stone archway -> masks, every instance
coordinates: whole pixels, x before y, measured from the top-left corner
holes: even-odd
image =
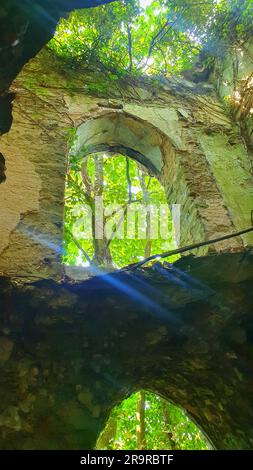
[[[64,252],[65,272],[68,277],[81,280],[94,273],[98,274],[98,267],[103,270],[110,270],[122,267],[158,250],[157,244],[163,240],[163,248],[179,243],[180,227],[180,210],[178,206],[168,207],[165,191],[159,180],[160,173],[157,167],[162,167],[163,163],[158,133],[144,123],[124,114],[115,113],[106,115],[85,122],[78,128],[69,151],[65,199],[65,219],[66,235]],[[73,241],[78,250],[73,257],[70,253]],[[75,198],[75,206],[73,207],[73,194]]]
[[[85,122],[78,127],[77,134],[77,138],[71,151],[76,154],[80,153],[84,156],[89,154],[106,150],[113,153],[121,153],[137,160],[149,169],[157,176],[161,173],[164,163],[163,136],[152,126],[142,120],[123,112],[116,112],[112,113],[108,113]]]
[[[61,64],[47,51],[42,51],[22,72],[13,84],[12,91],[16,97],[13,103],[13,123],[10,132],[1,138],[1,150],[5,160],[5,181],[0,186],[0,213],[3,236],[0,241],[0,272],[11,275],[15,273],[60,279],[62,273],[61,258],[63,233],[64,175],[66,170],[67,138],[69,129],[77,128],[89,131],[93,145],[103,145],[103,133],[94,140],[92,136],[93,128],[110,124],[110,131],[115,137],[111,144],[134,150],[135,158],[144,159],[159,173],[159,178],[167,193],[168,202],[181,204],[181,244],[197,242],[247,227],[250,222],[250,213],[253,190],[250,160],[237,129],[227,116],[210,86],[194,85],[196,90],[183,81],[179,86],[177,82],[172,82],[156,90],[148,83],[119,83],[117,89],[111,89],[110,84],[105,83],[106,97],[89,94],[89,84],[94,81],[94,72],[85,72],[85,85],[83,71],[65,70],[61,72]],[[228,248],[242,250],[244,245],[252,244],[252,235],[248,234],[243,238],[231,239],[229,244],[222,242],[211,249],[218,252]],[[43,71],[45,59],[49,68],[46,76]],[[197,254],[206,254],[207,248],[201,248]],[[219,164],[220,153],[223,157],[222,169]],[[233,171],[228,171],[233,160]]]

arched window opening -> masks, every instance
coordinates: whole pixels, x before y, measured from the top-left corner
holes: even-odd
[[[97,152],[84,157],[70,156],[66,187],[65,204],[65,237],[64,262],[68,265],[86,267],[93,266],[100,269],[113,270],[138,262],[152,255],[176,248],[175,237],[170,209],[167,203],[164,189],[150,168],[124,155],[107,152]]]
[[[205,450],[212,449],[206,437],[196,425],[185,413],[182,409],[174,405],[168,401],[153,393],[145,391],[140,391],[133,394],[112,410],[104,429],[100,435],[97,442],[96,449],[101,450],[170,450]]]

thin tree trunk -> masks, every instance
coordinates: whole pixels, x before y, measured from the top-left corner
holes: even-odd
[[[110,249],[105,238],[100,239],[96,237],[96,224],[95,201],[95,197],[103,197],[104,177],[104,163],[102,155],[93,156],[94,161],[95,173],[94,186],[88,173],[87,164],[87,159],[83,161],[82,167],[81,174],[85,192],[91,209],[92,217],[92,237],[94,250],[94,254],[92,264],[103,267],[110,268],[112,267],[112,259]],[[101,231],[104,235],[104,223],[102,228],[101,226]]]
[[[137,446],[137,450],[145,450],[146,448],[145,426],[145,391],[140,391],[139,394],[137,405],[137,410],[136,415],[138,423],[136,427]]]
[[[170,410],[169,412],[168,403],[164,400],[162,400],[162,407],[164,420],[167,430],[165,433],[168,441],[168,449],[171,450],[176,450],[177,448],[177,446],[175,441],[173,438],[173,434],[170,429],[171,427]]]
[[[130,174],[130,164],[129,159],[130,158],[126,157],[126,174],[128,186],[128,203],[131,203],[132,201],[132,184]]]
[[[144,257],[146,258],[150,256],[151,254],[152,247],[151,232],[151,217],[150,210],[148,210],[150,202],[150,200],[149,196],[148,189],[145,183],[143,172],[138,168],[138,175],[142,191],[143,197],[147,212],[146,215],[146,243]]]
[[[95,226],[96,221],[95,220],[96,214],[93,214],[93,238],[94,252],[95,250],[93,261],[96,265],[108,268],[112,268],[112,259],[110,250],[104,235],[102,239],[96,239]],[[99,155],[94,157],[95,174],[94,193],[94,197],[103,197],[104,179],[104,162],[103,155]],[[102,233],[104,234],[104,219],[103,221]]]

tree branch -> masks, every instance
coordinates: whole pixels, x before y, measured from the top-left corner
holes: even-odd
[[[153,260],[157,259],[163,259],[176,254],[180,254],[204,246],[206,246],[217,243],[221,241],[225,240],[245,234],[253,231],[253,227],[249,227],[251,228],[246,229],[219,237],[209,240],[189,245],[166,252],[159,254],[152,255],[145,259],[139,262],[131,264],[126,267],[121,269],[120,271],[126,271],[139,268],[144,265]]]
[[[153,52],[154,47],[161,41],[168,32],[169,30],[173,28],[173,27],[176,23],[178,19],[178,16],[176,16],[175,20],[171,22],[172,21],[167,20],[157,33],[155,35],[152,39],[150,45],[147,57],[145,63],[141,68],[145,67],[147,64]],[[181,13],[182,15],[188,6],[184,6]]]
[[[91,258],[89,256],[82,247],[78,241],[74,236],[70,230],[66,229],[69,234],[71,237],[73,241],[79,250],[81,251],[85,258],[89,263],[91,265],[93,264]]]
[[[128,41],[128,46],[129,62],[130,62],[129,67],[129,71],[132,71],[133,65],[132,47],[132,40],[131,29],[128,23],[127,27]]]
[[[85,190],[85,192],[89,199],[90,201],[91,197],[93,188],[92,182],[89,176],[87,169],[88,159],[86,158],[84,158],[81,168],[81,175],[83,183]]]

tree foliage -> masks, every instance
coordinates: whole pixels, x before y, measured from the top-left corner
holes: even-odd
[[[122,450],[136,450],[138,447],[138,437],[140,421],[139,414],[140,395],[142,393],[145,398],[145,417],[144,421],[145,431],[145,449],[160,450],[164,449],[173,450],[177,449],[186,450],[209,450],[210,446],[202,432],[184,412],[183,410],[158,396],[149,392],[139,392],[132,395],[113,410],[110,416],[106,426],[97,443],[97,448],[105,450],[109,449]]]
[[[208,63],[215,55],[220,54],[233,44],[244,41],[252,32],[253,8],[252,0],[126,0],[108,4],[92,10],[81,10],[73,12],[68,19],[63,19],[50,46],[57,54],[73,63],[79,63],[104,69],[120,75],[126,74],[141,75],[145,74],[160,75],[177,74],[188,68],[195,62],[200,50],[205,51],[201,55],[201,60]]]
[[[132,207],[137,213],[136,220],[138,224],[138,216],[143,213],[143,205],[149,205],[154,206],[154,211],[162,205],[167,206],[165,193],[163,188],[156,178],[148,173],[146,169],[135,161],[121,155],[95,154],[85,157],[70,157],[70,163],[67,178],[65,209],[65,252],[64,261],[71,265],[82,265],[90,261],[98,266],[109,267],[121,267],[139,261],[144,257],[170,249],[174,246],[172,226],[172,220],[168,218],[168,231],[169,237],[165,239],[161,237],[160,230],[156,239],[149,240],[149,232],[141,233],[142,238],[138,238],[138,227],[136,227],[135,238],[129,238],[127,232],[127,207]],[[105,219],[104,231],[111,228],[112,234],[107,235],[107,239],[101,240],[99,246],[92,229],[92,220],[91,213],[93,213],[96,196],[101,196],[103,200]],[[118,238],[113,235],[116,229],[122,238]],[[148,231],[148,221],[145,221],[145,227]]]

